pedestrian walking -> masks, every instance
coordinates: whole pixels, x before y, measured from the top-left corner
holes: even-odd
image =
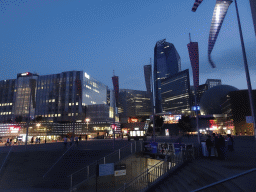
[[[40,136],[38,139],[39,145],[40,143]]]
[[[10,140],[10,145],[9,143],[10,147],[12,144],[12,137]]]
[[[220,152],[219,147],[219,139],[217,135],[216,136],[214,132],[213,135],[213,143],[214,149],[215,157],[218,157]]]
[[[86,133],[85,139],[86,137],[86,141],[87,141],[88,135]]]
[[[78,137],[76,135],[75,140],[75,142],[78,147]]]
[[[6,144],[6,146],[9,146],[10,141],[8,137]]]
[[[45,145],[47,141],[45,137]]]
[[[79,141],[81,141],[81,134],[79,137]]]
[[[225,150],[225,138],[221,135],[220,134],[219,141],[219,146],[220,152],[219,159],[224,160],[226,159]]]
[[[206,141],[206,145],[208,153],[208,157],[211,158],[211,152],[212,144],[211,137],[209,134],[208,137]]]
[[[33,144],[34,138],[32,136],[31,141],[32,145]]]
[[[35,145],[36,144],[38,143],[38,137],[36,137]]]
[[[67,146],[67,135],[64,139],[64,145],[66,149]]]
[[[70,147],[72,145],[73,141],[73,137],[71,137],[70,140]]]
[[[233,145],[234,141],[232,136],[230,135],[232,134],[228,134],[228,150],[232,152],[234,150]]]

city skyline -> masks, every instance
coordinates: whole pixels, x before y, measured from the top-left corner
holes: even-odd
[[[215,1],[203,1],[195,14],[191,10],[194,0],[188,1],[170,2],[165,0],[153,1],[121,1],[105,2],[98,0],[93,2],[71,1],[67,0],[61,1],[56,0],[46,1],[26,1],[18,0],[1,5],[0,20],[1,33],[0,60],[2,68],[0,73],[1,79],[14,79],[18,73],[29,72],[36,72],[40,75],[59,73],[64,71],[83,70],[112,89],[111,77],[114,69],[115,75],[119,76],[120,88],[125,89],[146,90],[144,78],[143,66],[149,64],[150,58],[154,59],[154,47],[157,40],[165,39],[175,46],[181,58],[181,70],[189,69],[191,86],[192,84],[192,74],[187,47],[189,40],[188,33],[191,33],[192,41],[199,43],[199,84],[204,84],[207,79],[221,79],[223,84],[231,85],[241,89],[247,89],[245,74],[242,61],[242,54],[234,4],[231,4],[225,19],[217,41],[212,53],[212,58],[217,66],[214,70],[210,67],[207,57],[207,51],[209,32]],[[256,88],[255,75],[255,37],[249,1],[244,2],[238,1],[238,6],[240,14],[252,84],[252,89]]]

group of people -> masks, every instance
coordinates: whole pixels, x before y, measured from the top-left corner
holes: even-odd
[[[225,139],[221,134],[217,135],[214,132],[212,136],[212,137],[209,135],[206,141],[206,145],[208,153],[208,157],[211,158],[211,156],[213,156],[217,157],[217,158],[222,160],[226,159],[226,148]],[[229,152],[234,150],[233,145],[234,141],[232,136],[229,134],[228,133],[227,142]]]
[[[36,145],[38,143],[39,145],[41,141],[40,137],[36,137],[35,142]],[[31,142],[33,145],[34,141],[34,137],[31,138]]]
[[[74,140],[76,145],[78,146],[78,142],[81,141],[81,135],[78,137],[77,135]],[[68,140],[67,136],[63,139],[64,141],[64,146],[66,147],[67,146]],[[73,143],[73,137],[71,137],[70,140],[70,147]],[[87,140],[87,134],[86,136],[86,142]]]

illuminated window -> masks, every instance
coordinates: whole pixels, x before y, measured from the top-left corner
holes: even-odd
[[[74,113],[72,113],[72,116],[74,116]]]
[[[89,95],[87,94],[84,95],[88,98],[89,98]]]
[[[11,112],[8,113],[11,114]]]
[[[62,114],[58,114],[58,117],[62,116],[60,115]]]
[[[55,102],[55,99],[52,99],[52,102]]]
[[[78,113],[76,113],[76,116],[78,116]]]
[[[71,103],[69,103],[69,106],[71,106]]]
[[[51,100],[48,101],[51,102]]]
[[[86,84],[86,88],[91,89],[91,87],[87,85]]]
[[[68,116],[71,116],[71,113],[68,113]]]
[[[76,105],[78,105],[78,102],[76,102]]]
[[[9,104],[12,105],[12,103]]]

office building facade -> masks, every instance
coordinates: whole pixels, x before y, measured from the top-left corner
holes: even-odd
[[[217,86],[222,84],[221,81],[221,79],[207,79],[205,83],[206,84],[208,85],[208,89],[213,88],[211,87]]]
[[[180,114],[189,113],[191,105],[190,92],[190,87],[189,70],[187,69],[185,70],[161,80],[161,99],[162,97],[161,103],[163,111],[164,112],[171,112],[176,114]]]
[[[161,80],[173,75],[181,71],[181,62],[180,57],[176,49],[172,43],[166,42],[166,38],[157,42],[154,49],[154,91],[155,99],[156,113],[160,113],[162,112],[161,101]]]
[[[49,130],[50,134],[57,134],[60,132],[65,133],[70,132],[70,126],[75,127],[75,133],[82,133],[82,127],[86,127],[85,120],[87,114],[91,108],[88,106],[95,105],[104,105],[107,110],[108,116],[113,118],[113,113],[111,116],[111,111],[113,111],[113,91],[109,91],[110,100],[107,100],[107,86],[88,75],[86,72],[80,71],[69,71],[61,73],[48,75],[41,75],[29,73],[22,73],[17,75],[17,79],[6,80],[0,81],[0,123],[8,123],[19,124],[20,129],[25,128],[25,122],[30,121],[33,125],[33,122],[40,122],[44,124],[50,123],[47,125],[41,125],[34,129],[40,129],[44,126],[44,130]],[[57,124],[61,122],[61,126]],[[21,129],[19,133],[23,132]]]
[[[123,123],[127,123],[133,121],[130,119],[133,119],[137,122],[142,121],[148,118],[152,113],[152,106],[150,98],[147,93],[146,91],[142,91],[126,89],[120,89],[119,98],[119,114],[120,122]]]

